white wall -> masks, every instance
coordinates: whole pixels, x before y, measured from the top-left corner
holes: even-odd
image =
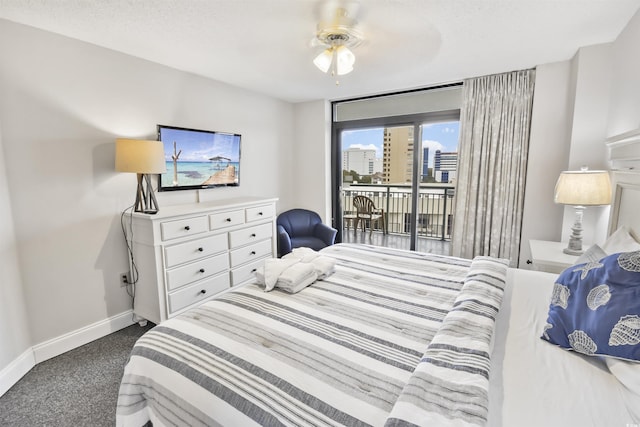
[[[569,130],[567,125],[572,114],[571,89],[571,65],[570,60],[556,63],[540,65],[536,69],[535,91],[532,115],[525,198],[523,216],[519,268],[527,268],[527,261],[531,259],[529,244],[529,240],[559,240],[562,221],[563,207],[553,203],[553,192],[558,175],[566,166],[569,153]]]
[[[299,207],[312,210],[319,213],[325,223],[331,224],[331,168],[330,153],[331,145],[330,141],[331,123],[330,104],[326,101],[314,101],[295,105],[295,130],[296,140],[294,145],[292,167],[294,172],[293,191],[294,196],[293,201],[295,205],[290,207]]]
[[[240,196],[280,196],[282,205],[290,205],[292,173],[290,154],[293,142],[293,108],[291,104],[95,46],[6,21],[0,21],[0,122],[9,198],[2,188],[4,181],[0,172],[1,219],[13,215],[15,239],[20,264],[17,272],[10,222],[3,223],[0,236],[8,246],[6,257],[2,256],[3,289],[8,285],[4,275],[9,274],[10,297],[1,305],[15,306],[16,314],[2,315],[0,368],[23,347],[28,336],[32,346],[128,311],[132,302],[119,284],[119,273],[127,270],[127,260],[119,220],[119,213],[134,202],[135,175],[114,173],[114,140],[118,137],[155,139],[156,124],[163,124],[242,133],[241,187],[200,191],[160,193],[159,207],[186,201],[219,199]],[[5,336],[9,323],[25,321],[20,311],[20,279],[30,331],[16,329],[16,336]]]
[[[580,48],[572,62],[574,68],[573,81],[575,96],[573,100],[573,111],[569,138],[570,144],[569,158],[564,169],[569,170],[578,170],[583,166],[587,166],[591,169],[608,169],[607,156],[607,150],[604,141],[606,136],[607,118],[609,107],[610,90],[612,79],[612,44],[608,43]],[[609,207],[589,207],[585,210],[583,222],[583,249],[588,248],[592,243],[605,241],[609,211]],[[561,236],[558,240],[568,242],[571,232],[571,227],[575,220],[575,209],[567,205],[564,209],[562,224]]]
[[[571,170],[578,169],[585,164],[591,169],[603,169],[607,167],[607,151],[604,142],[612,74],[611,59],[612,44],[602,44],[580,48],[573,61],[577,71],[575,78],[576,93],[574,99],[572,122],[570,138],[571,142],[568,165]]]
[[[23,374],[28,367],[16,367],[10,370],[3,369],[19,359],[31,346],[29,331],[29,322],[21,284],[16,241],[13,226],[14,222],[11,211],[11,203],[5,169],[5,160],[3,154],[2,123],[0,120],[0,396],[4,393],[9,386]]]
[[[608,112],[607,129],[607,137],[616,135],[640,128],[640,58],[638,47],[640,43],[640,10],[635,15],[613,44],[612,55],[612,72],[611,97],[609,103],[610,107]]]

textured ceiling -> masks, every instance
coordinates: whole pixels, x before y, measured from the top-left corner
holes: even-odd
[[[357,16],[365,41],[353,50],[357,57],[353,73],[341,77],[339,86],[330,76],[317,70],[311,62],[320,49],[310,44],[323,13],[333,9],[339,1],[283,0],[0,0],[0,17],[74,38],[292,102],[322,99],[340,99],[421,87],[456,81],[465,78],[532,67],[541,64],[570,59],[580,47],[613,41],[640,7],[640,0],[365,0],[346,3],[347,9]]]

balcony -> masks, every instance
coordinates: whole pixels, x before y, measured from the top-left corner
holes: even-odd
[[[384,210],[388,234],[384,234],[382,229],[376,228],[370,237],[370,232],[355,231],[346,220],[343,225],[343,242],[351,242],[366,243],[382,246],[409,249],[412,198],[411,185],[352,184],[344,186],[341,195],[344,214],[349,214],[354,212],[352,200],[355,195],[363,195],[369,197],[374,203],[376,207]],[[448,184],[421,184],[418,191],[417,234],[416,251],[447,254],[449,250],[455,193],[455,186]]]

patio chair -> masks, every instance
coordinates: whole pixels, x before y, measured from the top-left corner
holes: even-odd
[[[363,233],[367,223],[369,226],[371,236],[374,226],[379,226],[379,223],[382,222],[382,229],[384,234],[386,234],[386,226],[384,214],[384,210],[380,208],[376,208],[374,202],[366,196],[358,195],[353,198],[353,205],[356,210],[356,217],[355,219],[354,230],[357,230],[359,223],[361,223]]]

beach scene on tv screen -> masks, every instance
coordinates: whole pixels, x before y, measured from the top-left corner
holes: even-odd
[[[160,133],[164,148],[166,165],[166,171],[161,177],[162,188],[173,188],[196,186],[239,185],[240,135],[168,128],[161,128]]]

